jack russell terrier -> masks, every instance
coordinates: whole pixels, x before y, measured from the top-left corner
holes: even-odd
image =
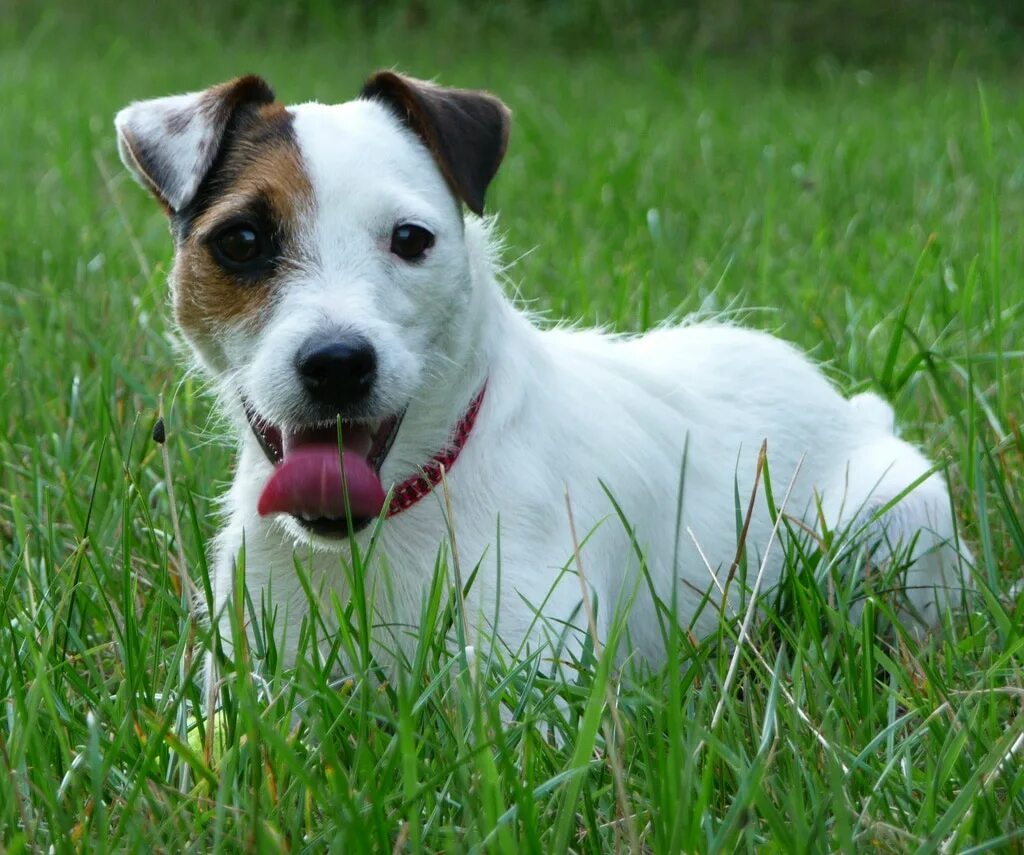
[[[797,349],[772,335],[719,322],[688,322],[629,337],[566,327],[541,328],[508,300],[499,283],[497,243],[483,214],[485,193],[506,152],[511,114],[502,101],[484,92],[445,88],[387,71],[372,75],[354,101],[284,107],[262,79],[250,75],[199,92],[133,103],[115,118],[121,157],[135,178],[156,196],[169,217],[175,254],[170,280],[176,322],[237,428],[240,449],[224,527],[216,540],[212,611],[219,616],[234,589],[236,558],[245,546],[245,580],[253,600],[274,614],[279,652],[294,663],[309,600],[295,561],[306,561],[314,595],[348,601],[350,575],[341,570],[353,540],[364,556],[374,540],[366,587],[374,614],[402,644],[416,628],[443,541],[464,568],[477,568],[465,613],[472,626],[492,630],[512,652],[550,642],[552,627],[576,627],[560,643],[583,644],[582,591],[598,602],[596,632],[607,635],[617,604],[630,599],[626,624],[631,654],[655,664],[664,656],[657,601],[671,602],[682,627],[706,635],[753,585],[766,592],[783,573],[786,534],[852,531],[873,568],[899,564],[897,614],[928,626],[959,596],[971,554],[959,543],[945,480],[919,450],[896,436],[891,407],[872,393],[848,399]],[[745,582],[731,582],[741,555],[750,563]]]

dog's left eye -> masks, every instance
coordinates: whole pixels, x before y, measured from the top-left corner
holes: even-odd
[[[418,261],[434,243],[434,235],[426,229],[417,225],[407,223],[396,226],[392,233],[390,251],[404,260],[409,261]]]
[[[250,268],[262,260],[265,255],[265,242],[260,233],[252,224],[242,223],[229,226],[216,234],[211,242],[215,255],[222,264],[230,269],[241,270]]]

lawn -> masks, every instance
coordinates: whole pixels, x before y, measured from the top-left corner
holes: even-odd
[[[1024,99],[1014,46],[975,27],[959,52],[939,24],[911,57],[780,48],[779,37],[751,53],[672,39],[685,22],[598,27],[564,4],[493,4],[477,19],[461,4],[410,4],[376,22],[369,3],[345,14],[313,1],[301,7],[124,6],[15,4],[0,20],[0,852],[245,850],[338,851],[981,851],[1024,847],[1024,590],[1013,585],[1024,575],[1024,280]],[[191,714],[201,705],[197,668],[213,640],[184,604],[176,583],[183,565],[199,581],[233,457],[197,378],[186,373],[170,324],[164,282],[172,246],[161,212],[119,167],[111,118],[129,100],[193,89],[252,70],[266,76],[284,101],[349,99],[369,72],[381,66],[499,93],[515,113],[510,151],[488,199],[507,241],[509,287],[535,311],[632,332],[694,311],[724,312],[806,347],[847,393],[873,389],[893,401],[903,432],[947,468],[959,519],[978,559],[976,593],[927,640],[874,632],[885,606],[870,604],[860,625],[812,579],[822,555],[789,550],[787,579],[733,660],[738,618],[707,640],[670,632],[670,665],[654,675],[611,669],[607,655],[585,661],[572,684],[552,680],[543,661],[468,663],[442,640],[460,616],[442,564],[416,662],[383,685],[368,661],[339,689],[315,662],[283,675],[271,647],[255,646],[233,672],[212,753]],[[334,605],[352,620],[342,644],[362,651],[372,617],[359,602]],[[162,448],[150,436],[161,405],[168,439]],[[607,24],[611,4],[595,4],[593,16]],[[501,725],[502,704],[515,710],[515,724]]]

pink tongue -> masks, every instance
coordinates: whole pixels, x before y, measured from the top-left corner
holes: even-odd
[[[286,513],[313,518],[345,518],[345,509],[342,470],[342,459],[336,444],[317,444],[302,446],[288,451],[265,486],[258,502],[258,513],[263,516],[279,513]],[[386,495],[379,478],[365,458],[352,451],[346,451],[343,456],[344,482],[347,486],[351,514],[355,518],[376,517],[384,506]]]

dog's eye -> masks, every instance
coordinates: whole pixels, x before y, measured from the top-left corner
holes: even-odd
[[[418,261],[434,243],[434,235],[426,229],[420,226],[412,224],[401,224],[396,226],[392,233],[390,251],[406,261]]]
[[[215,254],[220,262],[230,269],[248,269],[261,260],[265,254],[265,243],[258,230],[250,224],[243,223],[229,226],[216,234],[211,242]]]

